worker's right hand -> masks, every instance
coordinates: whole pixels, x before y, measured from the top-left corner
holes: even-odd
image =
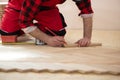
[[[64,37],[60,36],[53,36],[49,37],[49,39],[47,41],[47,45],[55,47],[60,47],[64,45],[65,41]]]

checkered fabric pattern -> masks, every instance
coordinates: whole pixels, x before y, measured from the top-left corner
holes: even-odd
[[[41,0],[25,0],[23,4],[23,8],[22,6],[21,11],[20,16],[21,14],[20,19],[20,23],[22,27],[23,28],[31,26],[34,26],[33,22],[34,16],[38,11],[38,9],[41,3]]]
[[[33,18],[34,20],[34,15],[36,15],[39,11],[38,7],[39,8],[40,8],[41,2],[45,0],[25,0],[23,4],[23,6],[21,10],[20,22],[23,29],[24,28],[31,26],[35,26],[34,25],[32,22]],[[91,0],[81,0],[81,2],[76,2],[76,4],[80,10],[82,12],[78,15],[84,14],[88,14],[93,13],[93,11],[91,7]],[[61,0],[63,2],[67,0]],[[53,2],[54,4],[54,1]]]
[[[84,14],[88,14],[93,13],[93,11],[91,7],[91,0],[81,0],[80,2],[76,2],[77,7],[81,10],[81,13],[78,15]]]

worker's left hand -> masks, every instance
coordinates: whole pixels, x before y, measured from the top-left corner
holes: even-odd
[[[83,38],[79,40],[75,43],[78,44],[79,47],[86,47],[90,45],[91,41],[91,39],[87,38]]]

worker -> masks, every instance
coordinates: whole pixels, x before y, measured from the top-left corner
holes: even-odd
[[[26,40],[29,38],[25,35],[28,34],[29,34],[35,38],[39,40],[41,40],[47,44],[47,45],[57,47],[62,46],[65,42],[64,35],[65,37],[66,32],[65,28],[67,25],[65,22],[64,17],[59,11],[57,4],[62,4],[67,0],[9,0],[8,4],[5,8],[5,12],[2,18],[2,21],[0,27],[0,34],[3,35],[9,36],[13,35],[17,35],[16,39],[17,41],[17,42]],[[92,19],[93,15],[93,11],[91,5],[91,0],[73,0],[73,1],[80,11],[79,16],[81,16],[83,20],[83,29],[84,33],[83,34],[83,38],[78,40],[76,43],[79,46],[85,47],[90,45],[92,34],[92,23],[93,23]],[[50,33],[53,32],[54,34]],[[35,20],[36,22],[33,21]]]

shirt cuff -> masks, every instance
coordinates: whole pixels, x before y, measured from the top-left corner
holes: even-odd
[[[93,16],[93,13],[89,14],[81,14],[80,16],[83,18],[88,18]]]
[[[38,27],[34,26],[29,26],[29,27],[22,29],[25,33],[29,33],[33,31]]]

